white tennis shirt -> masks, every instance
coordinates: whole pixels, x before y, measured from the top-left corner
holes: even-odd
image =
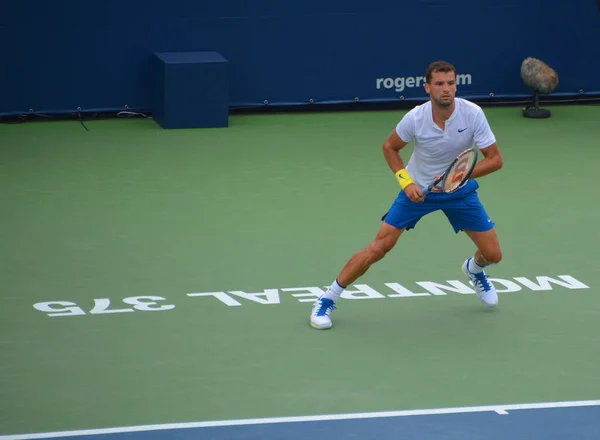
[[[496,140],[483,111],[478,105],[461,98],[455,98],[455,108],[450,118],[446,122],[444,131],[433,122],[431,101],[415,107],[406,114],[397,125],[396,131],[402,140],[408,143],[414,139],[414,149],[406,168],[414,181],[424,189],[432,184],[436,175],[441,175],[458,155],[463,151],[475,145],[481,150],[493,144]]]

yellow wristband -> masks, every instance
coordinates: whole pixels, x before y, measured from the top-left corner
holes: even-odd
[[[409,185],[414,183],[414,182],[411,177],[406,170],[407,169],[401,169],[395,173],[401,188],[403,190]]]

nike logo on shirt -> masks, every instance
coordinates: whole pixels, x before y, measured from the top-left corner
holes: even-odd
[[[460,133],[468,129],[468,127],[462,129],[458,129],[459,134]]]

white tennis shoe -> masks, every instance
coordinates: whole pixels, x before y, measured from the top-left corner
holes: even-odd
[[[484,306],[491,308],[498,306],[498,296],[495,288],[489,281],[487,276],[484,271],[477,273],[470,272],[468,268],[469,262],[472,258],[469,258],[463,263],[462,268],[463,273],[467,276],[472,283],[477,295],[477,296]]]
[[[335,308],[335,302],[329,298],[325,298],[321,296],[317,300],[313,305],[313,307],[310,319],[310,323],[313,328],[321,330],[332,328],[331,313]]]

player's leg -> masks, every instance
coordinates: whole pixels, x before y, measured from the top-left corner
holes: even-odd
[[[383,222],[375,238],[369,243],[367,247],[354,254],[343,268],[336,280],[338,284],[344,287],[348,286],[367,272],[371,265],[380,260],[394,247],[398,239],[404,230],[395,227],[385,222]]]
[[[475,191],[466,197],[449,202],[444,211],[454,228],[455,232],[464,231],[476,245],[477,249],[473,257],[466,259],[462,266],[462,270],[473,285],[479,299],[486,307],[495,308],[498,303],[498,295],[493,285],[489,281],[483,268],[501,261],[502,254],[494,223],[489,217],[480,201]]]
[[[502,258],[502,254],[495,228],[487,231],[478,231],[466,230],[464,231],[473,241],[477,248],[473,257],[469,258],[463,263],[462,270],[472,283],[481,302],[487,307],[492,308],[498,306],[498,295],[493,285],[489,280],[484,268],[493,264],[499,263]]]
[[[339,299],[345,288],[367,272],[371,265],[380,260],[394,247],[398,239],[404,230],[414,228],[422,216],[438,208],[434,205],[429,203],[415,203],[409,200],[402,191],[389,210],[382,218],[383,222],[376,237],[371,241],[367,247],[354,254],[345,265],[336,279],[327,290],[313,305],[310,322],[312,327],[319,329],[328,329],[332,327],[331,313],[335,308],[336,301]]]
[[[318,329],[326,329],[331,328],[332,324],[331,319],[331,313],[335,308],[335,304],[346,287],[352,283],[367,272],[371,265],[380,260],[394,247],[398,239],[404,230],[395,227],[383,221],[375,238],[363,249],[355,253],[346,264],[336,279],[323,295],[313,304],[313,308],[311,314],[311,327]]]
[[[502,258],[502,253],[498,238],[495,229],[494,228],[482,232],[467,230],[464,231],[471,239],[477,247],[477,249],[473,257],[474,263],[478,265],[482,268],[494,264],[498,264]]]

